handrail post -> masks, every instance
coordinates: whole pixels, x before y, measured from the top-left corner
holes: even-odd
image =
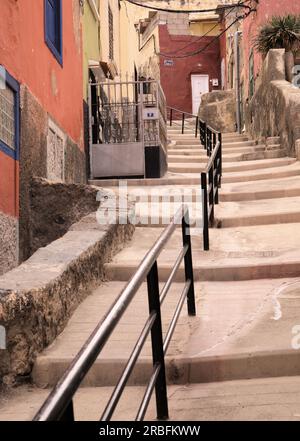
[[[214,160],[213,171],[214,175],[214,190],[216,187],[216,192],[214,198],[214,204],[218,205],[219,203],[219,163],[218,165],[219,159],[219,149],[218,152],[218,156],[217,154]],[[216,170],[216,175],[215,173]]]
[[[75,421],[74,416],[73,399],[68,405],[63,414],[61,415],[60,420],[60,421],[65,422],[73,422]]]
[[[214,207],[215,203],[214,186],[214,162],[213,162],[208,174],[209,180],[208,178],[208,183],[210,188],[209,197],[209,205],[210,209],[209,222],[209,226],[213,226],[214,222]]]
[[[166,379],[164,353],[161,315],[160,298],[159,285],[157,261],[155,261],[147,277],[149,309],[150,312],[155,311],[157,315],[153,326],[151,330],[152,354],[153,358],[153,366],[160,364],[160,370],[157,379],[155,388],[156,394],[156,399],[157,419],[161,420],[165,420],[169,419]]]
[[[170,128],[172,126],[173,118],[173,108],[171,108],[170,111]]]
[[[185,120],[185,113],[182,113],[182,134],[184,134],[184,130]]]
[[[203,247],[205,251],[209,251],[209,228],[208,211],[208,207],[207,186],[207,176],[206,172],[202,172],[201,175],[201,182],[202,198],[202,202],[203,232]]]
[[[196,120],[195,134],[195,138],[197,138],[198,134],[198,128],[199,122],[199,118],[197,115]]]
[[[222,175],[222,144],[222,134],[221,132],[218,134],[220,146],[219,147],[219,173],[220,177],[219,182],[219,187],[221,187]]]
[[[190,235],[191,233],[189,215],[189,211],[187,210],[184,215],[182,219],[182,228],[183,246],[188,246],[188,248],[184,258],[185,268],[185,278],[186,282],[190,281],[190,285],[187,297],[188,314],[191,316],[195,316],[196,314],[195,297],[194,286],[193,267],[191,245],[191,240]]]

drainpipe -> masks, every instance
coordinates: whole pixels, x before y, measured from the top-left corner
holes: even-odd
[[[240,37],[242,34],[241,30],[234,33],[234,40],[235,62],[235,80],[236,86],[235,84],[236,92],[236,111],[237,129],[238,133],[241,133],[242,129],[241,124],[242,126],[241,115],[241,91],[240,70],[240,54],[239,43]]]

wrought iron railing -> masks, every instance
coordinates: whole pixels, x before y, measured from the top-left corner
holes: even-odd
[[[187,206],[181,206],[168,226],[154,245],[146,255],[136,272],[113,305],[86,342],[34,418],[34,421],[74,421],[73,397],[85,377],[92,366],[143,282],[147,279],[149,309],[150,313],[142,331],[129,358],[122,374],[101,417],[101,421],[109,421],[113,414],[140,353],[149,334],[151,333],[153,366],[153,371],[137,414],[136,421],[142,421],[146,413],[154,387],[156,394],[156,404],[157,418],[162,420],[169,418],[165,365],[165,356],[179,317],[182,307],[187,297],[188,315],[196,316],[191,241],[189,228],[189,212]],[[160,292],[159,281],[157,260],[179,223],[181,224],[183,245],[168,279]],[[162,330],[161,306],[169,291],[178,269],[183,259],[185,270],[185,284],[164,340]]]
[[[166,126],[167,119],[166,112],[166,99],[159,83],[153,80],[137,81],[127,79],[126,81],[115,81],[107,80],[103,82],[90,83],[89,92],[89,100],[90,140],[91,144],[120,144],[136,142],[143,142],[144,145],[157,145],[161,144],[166,148],[167,141]],[[144,110],[149,108],[157,109],[153,118],[144,118]]]
[[[204,147],[207,151],[209,159],[206,169],[201,174],[201,181],[203,216],[203,246],[205,251],[209,250],[209,227],[214,227],[215,215],[215,207],[219,202],[219,188],[221,187],[222,171],[222,135],[218,132],[207,126],[206,125],[203,135],[203,139]],[[201,127],[200,132],[201,134]]]
[[[172,107],[167,106],[168,125],[171,127],[180,127],[181,129],[181,133],[184,134],[186,133],[187,129],[191,129],[195,133],[195,137],[197,137],[198,127],[198,123],[199,119],[198,116],[192,114]]]

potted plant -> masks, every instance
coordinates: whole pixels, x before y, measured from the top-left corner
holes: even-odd
[[[279,48],[285,49],[286,53],[285,59],[286,69],[286,76],[288,81],[292,81],[293,76],[292,72],[295,62],[296,54],[300,47],[300,15],[289,15],[291,14],[281,17],[275,16],[266,24],[262,26],[254,41],[254,47],[261,53],[266,56],[269,50]]]

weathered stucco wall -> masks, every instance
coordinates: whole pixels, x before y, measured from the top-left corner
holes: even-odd
[[[300,90],[285,80],[285,51],[282,49],[274,49],[269,52],[264,62],[261,73],[259,85],[257,84],[256,91],[252,99],[246,107],[245,111],[246,121],[246,127],[255,140],[264,139],[268,137],[280,136],[282,148],[285,148],[289,155],[295,156],[295,150],[296,140],[300,138]]]
[[[20,166],[20,258],[22,262],[31,255],[30,214],[30,182],[33,177],[40,177],[47,178],[47,154],[48,114],[26,86],[21,86],[21,133]],[[74,141],[66,134],[65,142],[64,161],[64,174],[65,182],[86,183],[86,170],[85,157],[84,153]],[[44,211],[47,207],[47,200],[45,200]]]
[[[14,217],[7,215],[0,211],[0,276],[18,264],[18,219]]]
[[[0,377],[5,382],[11,384],[20,378],[30,374],[36,355],[51,343],[61,333],[70,317],[80,302],[90,293],[92,289],[104,280],[104,263],[108,262],[124,245],[132,236],[135,227],[128,223],[124,225],[99,225],[96,220],[96,214],[93,213],[83,219],[72,227],[66,235],[44,248],[39,249],[31,258],[17,268],[0,277],[0,325],[5,327],[7,338],[7,349],[1,351],[0,364]]]

